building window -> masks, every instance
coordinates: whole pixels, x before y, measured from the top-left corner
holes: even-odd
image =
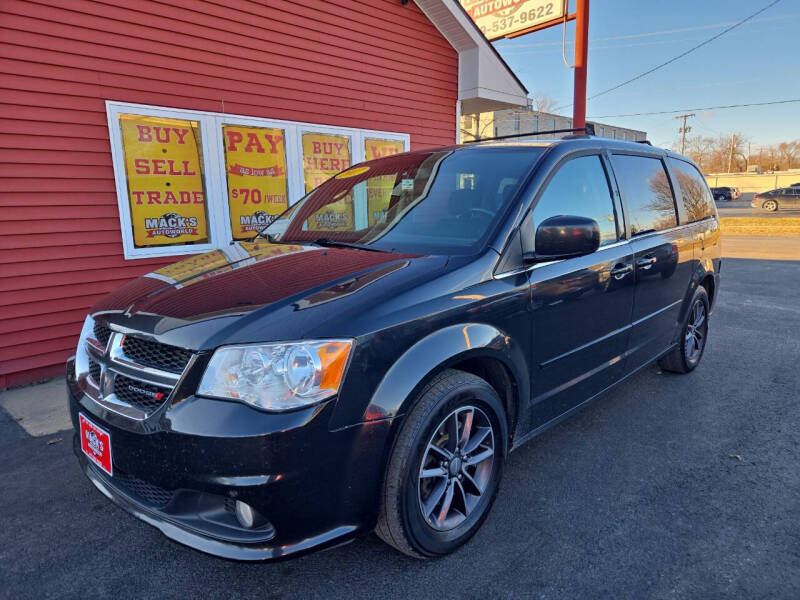
[[[554,117],[551,121],[551,131],[555,131],[556,129],[556,120]]]
[[[408,134],[337,127],[206,112],[162,108],[108,101],[106,105],[125,259],[192,254],[228,246],[231,240],[249,239],[319,183],[357,162],[408,150],[410,141]],[[325,214],[315,215],[317,228],[350,226],[380,217],[385,191],[361,189],[326,208]]]
[[[532,122],[533,132],[538,132],[539,130],[539,116],[534,114]]]
[[[514,113],[513,118],[513,122],[514,132],[516,133],[520,132],[520,116],[518,113]]]
[[[605,131],[604,127],[599,127],[599,136],[604,137],[605,135]]]

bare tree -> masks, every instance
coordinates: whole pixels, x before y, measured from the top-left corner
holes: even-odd
[[[535,111],[549,113],[553,113],[558,103],[550,96],[543,92],[535,92],[529,95],[529,106]]]
[[[686,139],[686,154],[697,163],[701,170],[707,169],[710,165],[715,143],[714,138],[701,136],[697,135]]]
[[[777,145],[776,152],[781,168],[784,170],[792,169],[800,152],[800,140],[790,142],[783,142]]]

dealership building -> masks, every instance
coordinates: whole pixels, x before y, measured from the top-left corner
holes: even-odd
[[[179,281],[182,274],[167,267],[179,259],[211,251],[227,256],[233,240],[246,239],[324,179],[354,163],[374,157],[457,142],[459,116],[525,106],[527,92],[455,0],[341,0],[263,3],[234,0],[117,3],[109,0],[21,1],[2,3],[2,104],[0,142],[3,175],[0,181],[0,389],[61,375],[65,359],[73,352],[87,310],[104,295],[137,276],[157,269],[166,281]],[[331,224],[357,216],[330,215]]]

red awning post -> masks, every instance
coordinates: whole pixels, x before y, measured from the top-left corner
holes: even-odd
[[[573,128],[584,128],[586,124],[587,69],[588,57],[589,4],[589,0],[577,0],[576,9],[575,49],[574,70],[573,124]]]

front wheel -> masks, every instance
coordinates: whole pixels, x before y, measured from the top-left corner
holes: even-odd
[[[659,364],[663,370],[679,373],[688,373],[697,367],[702,357],[708,337],[708,320],[710,309],[709,297],[704,287],[698,286],[693,296],[686,316],[682,325],[679,343],[673,350],[659,360]]]
[[[507,428],[504,408],[495,390],[484,380],[471,374],[454,370],[446,370],[434,377],[423,390],[406,418],[395,442],[387,469],[376,533],[384,541],[407,555],[419,558],[440,556],[453,552],[472,537],[487,517],[499,487],[506,452]]]
[[[773,200],[766,200],[762,205],[762,209],[772,212],[777,211],[778,207],[777,201]]]

